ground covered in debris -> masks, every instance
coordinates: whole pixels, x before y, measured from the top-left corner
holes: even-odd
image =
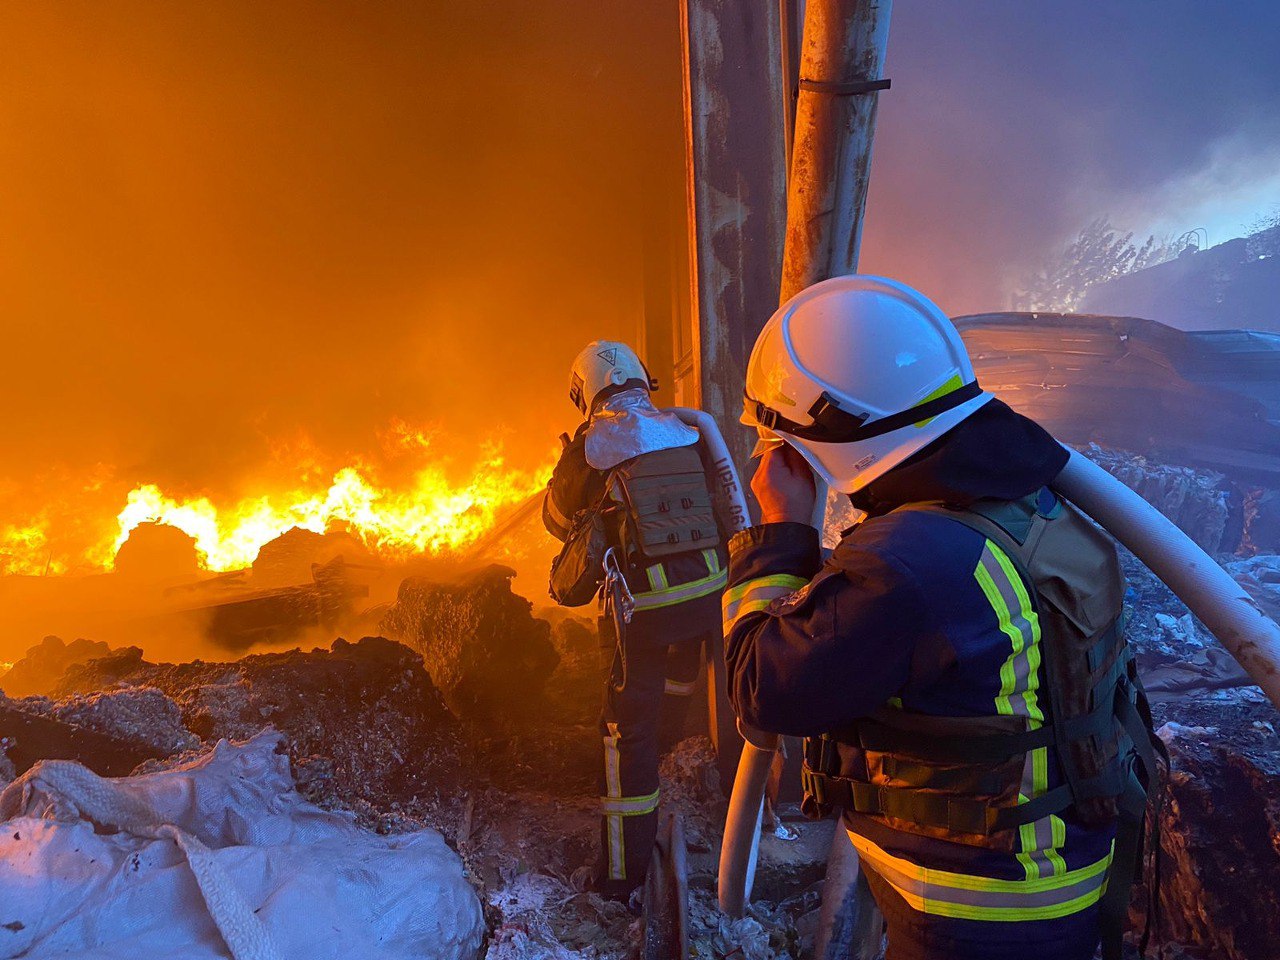
[[[447,583],[408,579],[379,624],[386,636],[334,641],[329,648],[254,655],[225,662],[154,663],[135,648],[46,639],[0,683],[10,697],[0,697],[0,783],[44,756],[71,756],[111,775],[174,765],[222,738],[244,740],[268,725],[282,731],[301,792],[322,805],[354,811],[365,825],[384,834],[434,826],[460,854],[485,904],[490,960],[623,958],[633,951],[639,921],[626,907],[581,890],[581,869],[595,856],[598,656],[593,623],[563,612],[537,611],[512,589],[510,569],[492,566]],[[1280,755],[1276,713],[1176,598],[1128,556],[1130,631],[1174,766],[1160,814],[1161,878],[1155,936],[1166,957],[1252,959],[1272,957],[1280,932]],[[700,958],[760,960],[811,955],[831,823],[807,823],[786,805],[764,836],[755,899],[747,918],[731,922],[715,909],[714,879],[725,801],[709,739],[692,735],[662,760],[663,810],[682,816],[689,855],[691,955]],[[1171,510],[1209,544],[1238,537],[1220,482],[1189,471],[1161,469],[1145,480],[1146,461],[1123,460],[1108,465]],[[1280,557],[1263,554],[1222,557],[1265,609],[1280,613]]]

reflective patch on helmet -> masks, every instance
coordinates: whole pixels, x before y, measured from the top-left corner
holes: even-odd
[[[797,405],[796,398],[788,394],[788,382],[791,374],[787,363],[788,353],[781,324],[765,329],[754,349],[749,362],[746,380],[747,394],[771,407],[785,406],[792,407]]]

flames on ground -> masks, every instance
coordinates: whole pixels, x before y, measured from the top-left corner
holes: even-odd
[[[336,528],[357,538],[371,554],[387,562],[402,562],[425,555],[447,554],[473,544],[507,511],[525,501],[545,485],[553,461],[550,455],[515,464],[499,440],[484,441],[469,451],[461,443],[452,450],[434,429],[416,428],[397,420],[381,435],[382,449],[374,456],[353,456],[347,463],[325,471],[312,453],[293,470],[293,483],[279,482],[260,492],[234,498],[204,492],[177,493],[148,482],[138,483],[99,516],[84,516],[82,502],[48,505],[19,522],[0,523],[0,574],[32,575],[100,572],[112,569],[117,552],[142,523],[159,523],[179,529],[194,541],[199,567],[216,573],[249,567],[262,546],[294,528],[321,534]],[[103,483],[95,480],[85,486],[97,494]]]

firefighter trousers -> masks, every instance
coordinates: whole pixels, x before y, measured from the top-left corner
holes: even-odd
[[[886,921],[888,945],[884,960],[1093,960],[1100,940],[1098,909],[1096,905],[1062,918],[1019,922],[996,922],[949,918],[925,914],[914,909],[865,861],[861,866],[873,895]]]
[[[595,889],[608,896],[625,900],[645,879],[658,826],[659,783],[658,770],[660,752],[682,738],[707,638],[702,636],[667,644],[638,622],[627,629],[623,666],[612,621],[601,618],[599,625],[604,692],[599,729],[603,747],[603,765],[600,779],[601,847],[595,873]]]

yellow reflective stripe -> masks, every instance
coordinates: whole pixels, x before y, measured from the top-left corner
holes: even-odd
[[[996,614],[1001,631],[1009,637],[1013,649],[1000,668],[1001,688],[995,702],[997,715],[1023,716],[1041,723],[1044,719],[1038,700],[1040,655],[1039,651],[1040,629],[1039,619],[1019,575],[1006,555],[993,543],[988,541],[973,575]]]
[[[646,815],[657,809],[659,802],[659,789],[655,789],[651,794],[637,797],[600,797],[601,810],[605,815],[630,816]]]
[[[726,592],[722,600],[722,618],[726,634],[742,616],[765,609],[776,599],[787,596],[805,586],[808,581],[801,577],[788,574],[775,574],[748,580]]]
[[[945,382],[942,386],[920,400],[915,406],[919,406],[950,394],[961,388],[965,384],[960,374],[956,374]],[[927,426],[935,417],[914,423],[916,428]]]
[[[1001,630],[1011,641],[1011,651],[1000,669],[1001,687],[995,701],[996,712],[1001,715],[1025,717],[1029,729],[1039,729],[1044,718],[1038,698],[1041,630],[1038,616],[1026,586],[1011,559],[998,545],[988,540],[974,575],[997,617]],[[1058,849],[1065,841],[1065,825],[1050,816],[1034,823],[1020,826],[1018,859],[1029,881],[1046,875],[1061,876],[1066,873],[1066,865]],[[1020,804],[1043,795],[1048,789],[1048,748],[1037,748],[1026,755],[1019,799]]]
[[[1012,588],[1020,606],[1018,624],[1022,631],[1030,630],[1029,641],[1025,648],[1026,672],[1025,690],[1021,691],[1025,701],[1028,715],[1033,720],[1043,722],[1044,716],[1038,701],[1041,629],[1038,615],[1021,576],[1006,553],[994,544],[990,544],[994,557],[1001,568],[1007,582]]]
[[[1077,912],[1097,902],[1106,888],[1106,874],[1112,859],[1112,853],[1093,864],[1056,876],[1033,880],[1006,880],[954,873],[926,868],[891,855],[867,839],[849,831],[850,839],[861,855],[914,909],[929,914],[956,918],[1007,922],[1057,918]]]
[[[703,558],[707,565],[708,571],[712,573],[719,572],[721,568],[718,553],[713,549],[707,549],[702,551]]]
[[[798,589],[807,582],[803,578],[789,574],[773,574],[747,580],[727,590],[724,595],[724,602],[726,606],[730,603],[742,599],[750,592],[765,586],[780,586],[792,589]]]
[[[606,814],[604,818],[606,827],[608,868],[609,879],[620,880],[625,879],[625,853],[623,824],[621,814]],[[607,729],[610,735],[603,738],[605,751],[605,776],[608,799],[620,799],[621,795],[618,742],[620,737],[616,723],[607,723]]]
[[[635,609],[653,609],[670,606],[706,596],[721,590],[727,581],[728,573],[722,570],[701,579],[654,591],[635,594]]]
[[[664,692],[668,695],[679,696],[690,696],[696,691],[696,681],[685,682],[669,679],[665,680]]]
[[[651,592],[658,592],[668,587],[668,583],[666,575],[665,569],[661,563],[650,566],[646,569],[646,573],[649,583]]]

